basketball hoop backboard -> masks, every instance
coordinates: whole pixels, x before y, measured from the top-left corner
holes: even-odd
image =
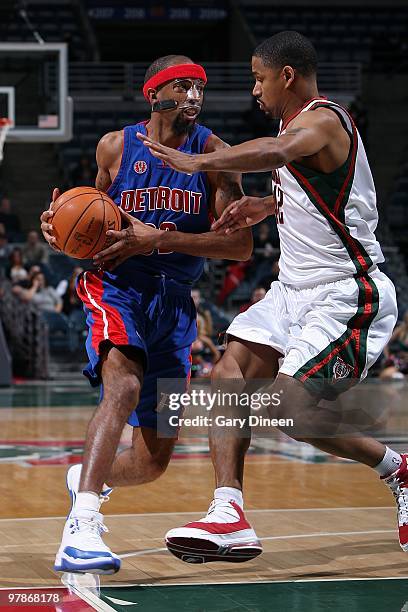
[[[72,138],[72,117],[73,113],[72,102],[68,95],[67,45],[63,43],[49,43],[45,44],[29,43],[0,43],[0,116],[11,118],[13,125],[7,136],[7,142],[56,142],[67,141]]]

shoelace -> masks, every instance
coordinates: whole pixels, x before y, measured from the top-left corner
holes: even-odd
[[[408,525],[408,489],[401,485],[405,484],[400,481],[396,476],[394,480],[391,484],[390,482],[390,487],[395,498],[397,502],[398,507],[398,511],[399,521],[402,525]]]
[[[220,516],[225,520],[226,517],[228,517],[228,522],[231,522],[239,520],[239,517],[234,509],[232,509],[230,505],[227,501],[218,499],[214,499],[211,503],[208,510],[207,515],[202,519],[200,519],[200,522],[208,522],[217,521],[216,516],[211,516],[215,514]]]
[[[79,531],[85,531],[90,539],[99,544],[100,544],[101,534],[109,532],[109,530],[103,522],[93,519],[89,519],[72,517],[70,525],[71,535]]]
[[[398,487],[400,492],[398,496],[396,495],[398,506],[399,519],[402,525],[408,525],[408,494],[407,489]]]

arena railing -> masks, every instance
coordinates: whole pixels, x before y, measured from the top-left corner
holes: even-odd
[[[72,62],[69,67],[69,89],[71,95],[80,97],[94,95],[109,97],[116,96],[127,99],[141,96],[140,90],[147,65],[142,63],[103,62],[99,63],[87,62]],[[207,91],[212,92],[233,91],[246,93],[253,88],[253,79],[248,62],[229,63],[208,62],[204,64],[208,77]],[[361,65],[358,61],[357,62],[323,63],[319,64],[318,79],[319,88],[323,92],[339,92],[353,96],[361,92]]]

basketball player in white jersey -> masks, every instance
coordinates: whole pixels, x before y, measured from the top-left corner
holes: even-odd
[[[265,298],[237,316],[228,329],[229,341],[225,354],[212,372],[215,379],[248,379],[276,378],[274,386],[282,399],[276,416],[302,415],[316,426],[322,415],[321,435],[293,435],[329,453],[360,462],[376,470],[395,496],[398,508],[400,546],[408,552],[408,478],[407,455],[401,455],[370,437],[334,437],[327,416],[318,405],[322,398],[331,399],[343,388],[339,382],[354,384],[365,377],[389,340],[398,316],[394,285],[376,266],[385,260],[374,234],[378,219],[374,184],[362,141],[350,116],[343,108],[319,95],[316,82],[317,57],[309,40],[295,32],[281,32],[265,41],[254,50],[252,68],[255,81],[253,93],[263,111],[281,120],[279,136],[254,140],[209,154],[188,156],[143,138],[151,152],[178,170],[190,173],[213,170],[252,172],[272,170],[273,195],[265,198],[245,197],[229,206],[212,229],[228,233],[257,223],[275,213],[279,229],[281,249],[279,281],[273,282]],[[208,515],[199,521],[172,530],[166,535],[167,547],[182,560],[192,562],[245,560],[261,553],[261,545],[243,513],[242,483],[244,458],[250,439],[217,436],[210,427],[210,447],[218,485]]]

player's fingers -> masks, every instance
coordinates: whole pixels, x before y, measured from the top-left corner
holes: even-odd
[[[43,233],[44,237],[48,243],[54,242],[55,241],[56,243],[56,239],[50,234],[46,231],[43,230]]]
[[[122,230],[118,231],[114,230],[108,230],[106,233],[107,236],[114,239],[116,241],[120,240],[124,238],[126,234],[126,230]]]
[[[218,226],[217,227],[214,231],[217,233],[221,234],[225,234],[227,229],[228,229],[234,226],[234,222],[233,222],[230,220],[225,220],[225,222],[224,222]]]
[[[240,214],[240,207],[239,203],[234,204],[229,207],[228,212],[229,218],[232,218]]]
[[[52,198],[52,202],[55,202],[56,200],[60,196],[60,192],[59,188],[54,188],[53,191]]]
[[[166,153],[160,151],[151,146],[148,146],[149,150],[153,156],[154,156],[161,159],[165,159],[169,157]]]
[[[51,235],[46,232],[43,232],[43,235],[48,244],[51,248],[56,251],[61,251],[61,250],[57,245],[57,241],[55,237]]]
[[[211,229],[212,231],[216,231],[218,230],[226,227],[226,223],[227,219],[226,216],[222,215],[221,217],[212,224]]]
[[[165,147],[159,143],[150,139],[151,138],[146,137],[142,135],[138,135],[139,139],[143,142],[144,145],[151,149],[158,151],[162,151]]]
[[[229,206],[224,210],[222,214],[218,220],[213,223],[212,229],[224,228],[228,226],[229,224],[233,222],[233,219],[231,215],[231,207]]]
[[[54,212],[49,210],[45,210],[47,211],[43,211],[40,217],[40,221],[42,222],[46,222],[50,219],[51,219],[54,214]]]
[[[145,143],[146,142],[152,142],[150,138],[147,136],[139,132],[137,132],[136,135],[138,139]]]
[[[225,234],[229,233],[229,231],[237,226],[237,223],[229,220],[230,221],[226,221],[223,225],[218,228],[217,228],[216,232]]]
[[[40,227],[41,227],[41,231],[44,233],[42,234],[46,233],[50,234],[51,231],[52,233],[53,227],[51,224],[46,223],[42,223]]]
[[[121,214],[129,224],[130,225],[145,225],[143,222],[136,218],[132,216],[128,213],[119,208]],[[114,231],[115,230],[108,230],[107,235],[113,235]],[[121,230],[122,232],[126,231],[126,228],[125,230]]]
[[[93,261],[99,263],[106,260],[110,260],[113,258],[117,257],[118,253],[123,247],[123,242],[117,242],[104,250],[98,253],[93,257]]]
[[[119,206],[119,211],[122,217],[130,224],[134,221],[135,221],[135,218],[130,215],[130,214],[126,212],[121,208]]]
[[[235,223],[226,228],[225,233],[225,234],[229,235],[239,230],[242,226],[238,223]]]
[[[141,139],[144,144],[150,149],[152,149],[158,152],[163,152],[169,151],[169,147],[167,147],[147,137],[143,137],[141,134],[142,138]]]

